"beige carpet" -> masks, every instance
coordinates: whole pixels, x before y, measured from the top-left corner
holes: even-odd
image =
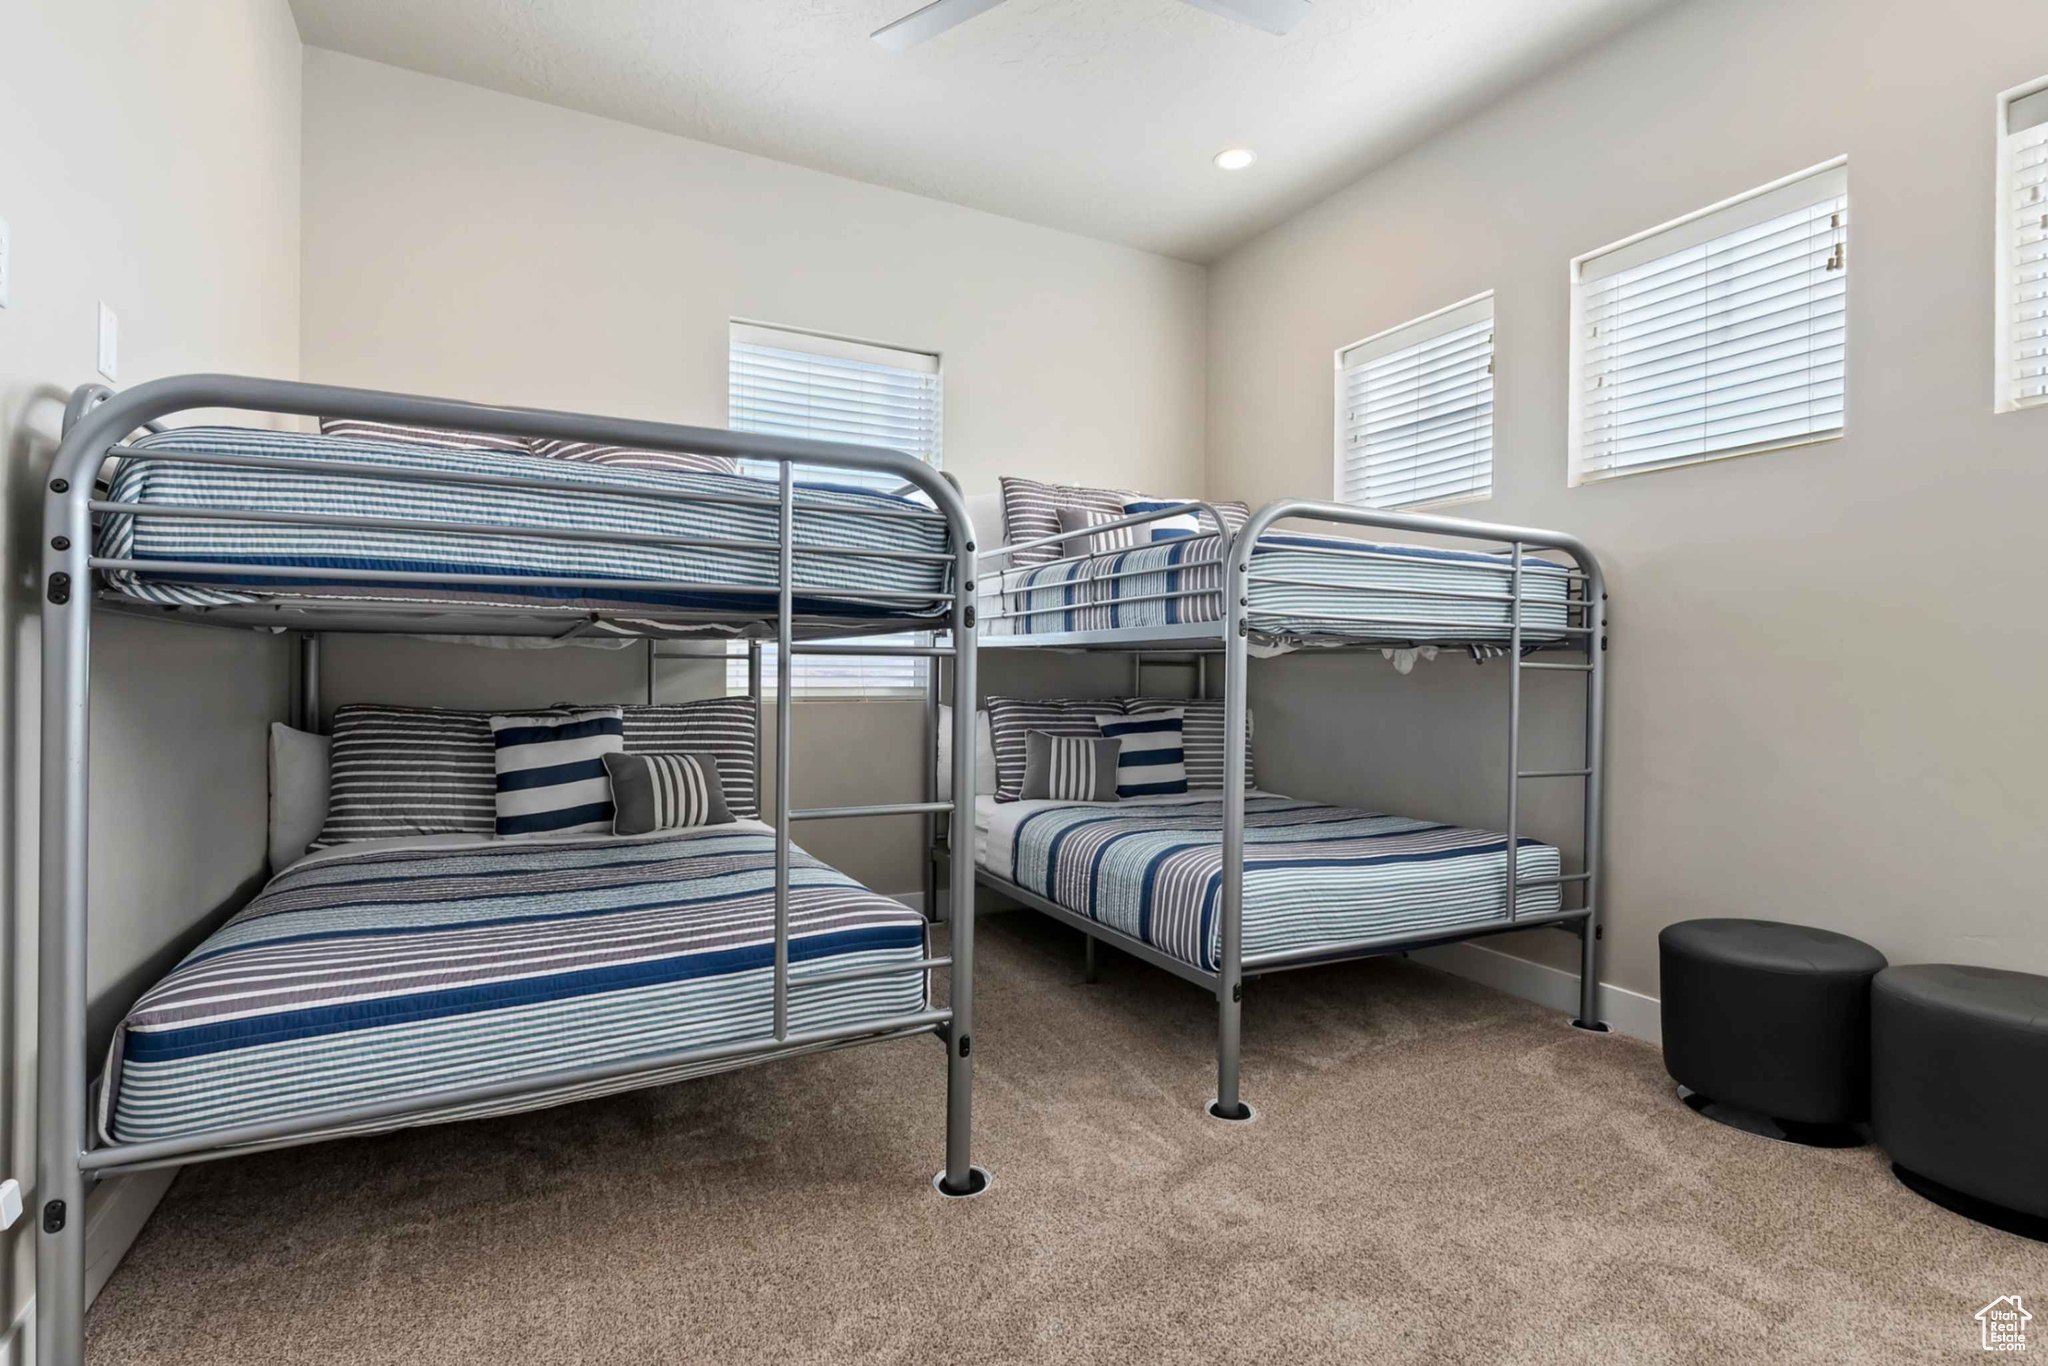
[[[1679,1106],[1652,1047],[1571,1030],[1561,1016],[1401,961],[1284,974],[1247,989],[1246,1091],[1262,1118],[1233,1128],[1198,1113],[1212,1082],[1212,1008],[1192,986],[1110,953],[1100,985],[1082,985],[1077,936],[1022,912],[984,919],[978,1098],[979,1155],[997,1182],[980,1200],[942,1203],[926,1185],[942,1156],[942,1054],[928,1038],[850,1050],[534,1115],[425,1130],[197,1167],[181,1176],[88,1320],[93,1363],[1018,1362],[1705,1362],[1980,1360],[1973,1312],[2001,1294],[2048,1295],[2048,1248],[1967,1223],[1898,1188],[1877,1152],[1803,1150],[1725,1129]]]

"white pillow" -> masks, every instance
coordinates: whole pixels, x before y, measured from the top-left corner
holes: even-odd
[[[296,730],[281,723],[272,723],[269,748],[269,857],[272,874],[282,871],[303,856],[324,825],[329,803],[331,737]]]
[[[994,795],[998,790],[992,728],[988,711],[980,708],[977,712],[976,789],[977,795]],[[952,708],[943,702],[939,707],[937,759],[937,801],[951,800],[952,754]]]

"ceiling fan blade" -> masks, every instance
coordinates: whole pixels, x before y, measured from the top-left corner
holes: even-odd
[[[1004,0],[934,0],[921,8],[875,31],[871,36],[875,42],[893,51],[902,51],[925,41],[993,8]]]
[[[1186,2],[1213,13],[1251,25],[1269,33],[1283,36],[1291,32],[1309,16],[1311,0],[1186,0]]]

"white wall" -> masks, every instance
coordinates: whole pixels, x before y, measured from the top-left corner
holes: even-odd
[[[97,304],[104,299],[120,316],[120,383],[201,368],[292,376],[298,363],[300,54],[296,28],[284,0],[230,0],[204,5],[139,4],[100,0],[0,0],[0,47],[9,57],[0,98],[0,212],[12,229],[11,305],[0,312],[0,449],[7,459],[1,536],[9,573],[0,640],[0,855],[11,935],[5,941],[5,1128],[11,1139],[7,1174],[31,1182],[33,1163],[40,484],[70,387],[94,379]],[[284,707],[284,655],[276,643],[256,637],[102,619],[95,628],[91,982],[98,1017],[119,1009],[209,915],[262,873],[265,782],[263,726]],[[31,1218],[7,1238],[4,1321],[11,1324],[32,1290]]]
[[[944,464],[971,493],[990,493],[1005,470],[1172,494],[1195,491],[1204,476],[1204,270],[1176,261],[313,48],[306,53],[303,364],[309,379],[720,426],[726,422],[727,321],[742,317],[940,352],[944,371]],[[574,658],[358,641],[333,643],[326,698],[458,703],[485,695],[524,703],[638,697],[645,682],[638,654]],[[802,702],[796,719],[795,798],[804,805],[919,798],[919,704]],[[805,846],[888,892],[919,886],[915,820],[805,828]],[[665,696],[703,695],[704,680],[678,665],[664,670]],[[999,660],[983,667],[993,688],[1006,676]]]
[[[2048,70],[2048,30],[2038,0],[1975,0],[1966,6],[1836,0],[1697,0],[1652,19],[1235,252],[1212,270],[1209,327],[1210,493],[1252,500],[1330,493],[1332,348],[1488,288],[1497,290],[1496,493],[1459,514],[1577,532],[1604,558],[1613,598],[1608,979],[1655,992],[1655,934],[1663,924],[1700,914],[1775,917],[1835,927],[1868,939],[1897,960],[1956,960],[2048,971],[2048,933],[2039,914],[2048,735],[2038,697],[2048,664],[2037,512],[2048,500],[2048,411],[1992,415],[1993,97]],[[1849,435],[1828,444],[1572,489],[1566,488],[1567,264],[1571,257],[1843,152],[1851,159]],[[1255,667],[1262,778],[1312,794],[1498,822],[1501,775],[1476,765],[1501,715],[1470,665],[1437,663],[1403,682],[1383,666],[1324,659]],[[1485,730],[1460,735],[1452,706],[1463,697]],[[1327,738],[1339,718],[1357,733],[1334,748]]]

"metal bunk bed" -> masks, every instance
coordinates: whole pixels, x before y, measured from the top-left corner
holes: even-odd
[[[1086,979],[1095,981],[1098,940],[1212,991],[1218,1004],[1217,1091],[1206,1111],[1220,1120],[1245,1121],[1255,1116],[1240,1094],[1240,1025],[1243,981],[1288,969],[1386,955],[1544,925],[1574,933],[1579,938],[1579,1028],[1602,1033],[1597,1001],[1607,597],[1599,563],[1578,538],[1551,531],[1286,498],[1257,509],[1234,534],[1214,504],[1190,501],[989,550],[980,555],[982,648],[1117,652],[1132,655],[1134,692],[1140,693],[1146,653],[1195,657],[1198,698],[1211,697],[1210,659],[1222,656],[1224,730],[1219,951],[1214,971],[1184,960],[978,865],[976,880],[1085,934]],[[1582,782],[1580,869],[1540,878],[1520,876],[1524,855],[1506,856],[1505,917],[1492,924],[1429,934],[1391,933],[1286,952],[1244,953],[1248,660],[1254,647],[1379,649],[1436,646],[1505,652],[1508,659],[1505,850],[1522,850],[1522,784],[1540,779]],[[1491,591],[1383,585],[1300,578],[1302,555],[1387,560],[1434,553],[1429,549],[1271,535],[1276,523],[1310,521],[1450,540],[1486,553],[1457,555],[1456,568],[1497,580]],[[1532,671],[1576,673],[1585,685],[1583,763],[1567,769],[1523,769],[1523,674]],[[1186,559],[1177,576],[1162,576],[1155,556],[1139,568],[1128,551],[1069,555],[1027,568],[1004,568],[1016,553],[1193,513],[1199,535],[1172,544],[1214,548]],[[1044,572],[1083,567],[1113,596],[1071,614],[1044,605],[1030,590],[1064,582]],[[1329,593],[1357,607],[1302,612],[1261,592],[1268,584],[1286,594]],[[1109,627],[1105,606],[1138,604],[1168,622]],[[931,868],[964,856],[958,836],[947,845],[933,838]],[[1557,908],[1531,915],[1517,903],[1539,889]],[[1531,623],[1537,577],[1545,579],[1541,629]],[[1289,557],[1284,573],[1261,566],[1283,544]],[[1497,625],[1476,630],[1470,613],[1498,612]],[[1530,556],[1533,550],[1569,556],[1571,568]],[[1578,905],[1566,905],[1566,891],[1576,887]],[[1577,659],[1533,658],[1556,651]]]
[[[971,819],[975,752],[974,529],[952,483],[910,455],[859,446],[245,377],[194,374],[147,383],[119,394],[91,385],[74,394],[45,486],[42,574],[43,704],[39,976],[37,1262],[39,1360],[57,1366],[82,1360],[85,1277],[85,1193],[99,1178],[322,1141],[345,1127],[364,1132],[455,1109],[600,1083],[653,1085],[682,1066],[703,1073],[860,1043],[934,1034],[947,1054],[946,1162],[933,1183],[944,1196],[977,1195],[989,1178],[971,1162],[971,1039],[973,1016],[973,866],[964,858],[953,868],[947,956],[792,978],[790,972],[790,829],[793,821],[914,814]],[[759,766],[760,639],[771,631],[783,663],[802,653],[907,653],[949,662],[956,707],[952,801],[808,809],[790,808],[791,707],[777,707],[772,1030],[766,1035],[332,1108],[152,1141],[95,1143],[88,1119],[87,974],[90,640],[95,607],[220,627],[301,633],[295,717],[318,716],[318,632],[576,636],[594,631],[647,638],[651,681],[655,639],[717,630],[751,635],[749,671]],[[781,479],[755,492],[738,487],[721,501],[774,510],[774,537],[740,542],[400,518],[392,514],[290,512],[112,501],[98,479],[108,458],[318,471],[490,492],[588,493],[588,479],[519,473],[420,473],[337,458],[283,460],[167,448],[158,418],[201,409],[359,419],[527,438],[552,438],[777,462]],[[347,583],[390,591],[458,586],[467,592],[439,605],[302,596],[217,605],[162,605],[101,589],[102,575],[250,575],[251,565],[112,558],[95,553],[96,519],[112,516],[529,540],[579,546],[608,542],[758,553],[776,566],[772,583],[733,584],[429,571],[346,572]],[[913,515],[943,523],[945,552],[893,556],[934,562],[943,591],[915,595],[833,587],[834,615],[798,612],[798,562],[843,553],[799,541],[795,462],[893,474],[931,499]],[[789,1026],[793,988],[950,968],[947,1005],[808,1033]],[[693,606],[599,609],[533,600],[532,589],[624,588],[687,595]],[[828,644],[826,638],[905,629],[905,596],[925,599],[931,645]],[[261,564],[261,574],[287,582],[337,578],[336,570]],[[674,507],[695,495],[657,488],[626,495]],[[851,551],[888,561],[888,550]],[[145,450],[127,443],[146,429]]]

